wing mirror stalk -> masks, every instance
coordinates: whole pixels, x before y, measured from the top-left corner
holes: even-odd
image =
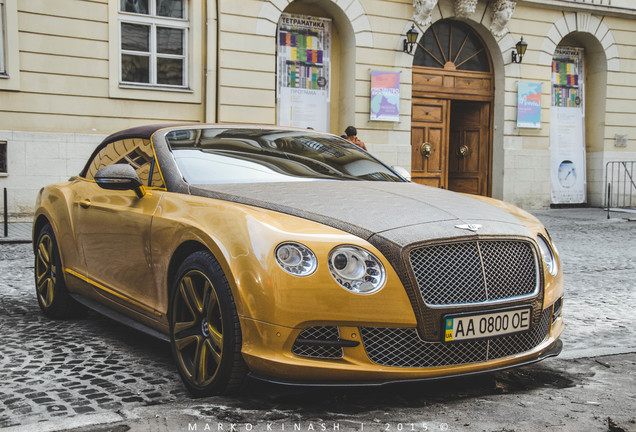
[[[144,187],[139,177],[133,167],[127,164],[112,164],[104,167],[97,171],[94,178],[97,184],[101,187],[108,190],[133,190],[140,199],[144,197],[146,192]]]

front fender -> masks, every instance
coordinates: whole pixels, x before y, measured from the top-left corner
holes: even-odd
[[[175,251],[182,244],[193,241],[202,244],[214,254],[226,274],[235,299],[238,313],[243,317],[289,327],[330,322],[349,323],[357,325],[378,323],[405,326],[415,326],[416,322],[409,299],[393,268],[377,249],[363,239],[316,222],[255,207],[207,198],[167,193],[152,221],[152,250],[155,273],[162,278],[163,294],[162,310],[167,311],[169,283],[166,276],[172,255],[165,251]],[[327,265],[327,257],[332,248],[340,244],[354,244],[368,249],[381,260],[387,272],[387,282],[383,289],[371,295],[354,294],[344,289],[332,278]],[[312,249],[318,260],[318,267],[312,275],[304,277],[292,276],[281,269],[275,261],[274,250],[282,241],[296,241]]]

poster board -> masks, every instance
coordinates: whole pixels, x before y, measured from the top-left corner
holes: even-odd
[[[541,107],[542,85],[541,83],[526,82],[519,82],[517,92],[517,128],[541,128]]]
[[[550,135],[551,173],[551,203],[556,204],[578,204],[586,202],[586,172],[584,95],[583,48],[558,47],[554,55],[552,65],[551,122]]]
[[[400,86],[400,72],[371,71],[370,116],[370,121],[382,121],[399,122]]]
[[[330,89],[331,19],[283,13],[280,19],[278,28],[277,45],[277,124],[283,126],[310,128],[321,131],[329,131]]]

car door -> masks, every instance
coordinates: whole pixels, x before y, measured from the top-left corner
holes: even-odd
[[[78,190],[76,196],[78,200],[75,207],[77,216],[76,226],[77,238],[86,262],[87,278],[98,294],[120,304],[124,310],[129,309],[151,316],[156,315],[153,305],[156,299],[152,271],[152,257],[150,251],[150,233],[153,216],[164,193],[160,176],[152,172],[154,164],[150,141],[138,139],[126,139],[109,144],[96,155],[87,172],[85,182]],[[140,199],[133,190],[120,191],[103,189],[92,180],[96,172],[101,168],[112,163],[127,163],[133,166],[144,184],[149,186],[144,196]]]

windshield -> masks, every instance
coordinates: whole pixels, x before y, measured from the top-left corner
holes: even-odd
[[[307,131],[292,131],[265,129],[234,129],[217,128],[213,129],[182,129],[169,132],[166,138],[182,176],[189,184],[251,183],[318,180],[360,180],[383,181],[403,181],[396,173],[354,145],[339,137]]]

